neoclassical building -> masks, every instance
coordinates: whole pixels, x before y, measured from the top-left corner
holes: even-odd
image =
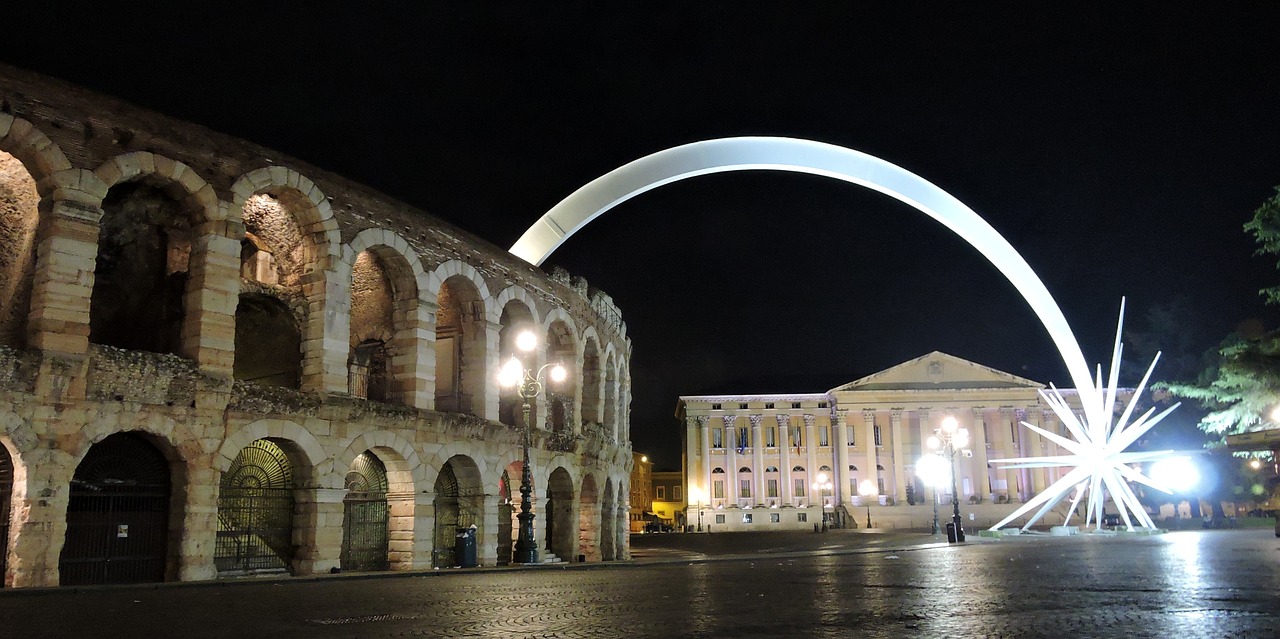
[[[5,587],[203,579],[272,572],[302,574],[343,570],[406,570],[453,566],[457,532],[475,526],[479,564],[510,562],[522,462],[520,400],[495,382],[500,362],[512,357],[516,332],[533,330],[540,344],[528,363],[563,362],[570,377],[533,401],[531,467],[539,556],[596,561],[628,557],[630,343],[619,311],[608,296],[562,271],[547,274],[489,243],[382,194],[276,152],[11,67],[0,66],[0,542]]]
[[[928,450],[926,441],[948,416],[971,433],[970,453],[956,455],[956,487],[974,526],[988,525],[1065,473],[1056,469],[1007,469],[991,462],[1000,459],[1062,453],[1060,447],[1019,424],[1025,421],[1066,436],[1065,430],[1037,393],[1045,385],[939,352],[934,352],[822,393],[761,395],[681,396],[677,411],[685,426],[683,441],[685,482],[688,505],[687,523],[701,519],[716,530],[808,529],[824,520],[843,525],[864,525],[867,515],[885,526],[904,528],[926,525],[931,514],[934,493],[915,474],[916,463]],[[864,480],[872,481],[873,495],[861,496],[858,489]],[[950,507],[950,489],[944,486],[937,497]],[[831,486],[814,489],[822,475]],[[1063,391],[1070,402],[1075,393]]]

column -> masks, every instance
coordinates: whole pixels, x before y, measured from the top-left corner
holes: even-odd
[[[339,566],[343,534],[345,489],[304,488],[295,490],[295,519],[294,539],[300,541],[293,563],[294,574],[301,575],[326,573]]]
[[[701,483],[703,492],[703,500],[702,507],[704,508],[711,503],[712,492],[711,475],[712,465],[710,455],[710,429],[707,416],[696,416],[696,422],[699,435],[701,458],[701,464],[698,470],[698,478]]]
[[[764,415],[755,414],[749,415],[752,431],[751,447],[753,453],[752,476],[752,491],[753,504],[760,504],[767,503],[762,490],[764,482],[763,478],[765,465],[763,457],[764,451],[761,423]]]
[[[833,432],[832,442],[836,449],[837,462],[834,482],[835,488],[835,494],[841,504],[851,504],[851,496],[849,482],[850,475],[847,436],[847,413],[833,410],[832,428]]]
[[[1045,452],[1042,437],[1036,432],[1024,427],[1023,433],[1027,443],[1028,456],[1037,457],[1044,456]],[[1031,468],[1033,494],[1038,494],[1044,491],[1046,487],[1046,468]],[[1042,427],[1042,411],[1032,406],[1024,411],[1027,417],[1027,421],[1038,427]]]
[[[1042,426],[1046,431],[1059,434],[1059,427],[1057,415],[1051,410],[1041,410],[1042,416],[1041,422]],[[1059,480],[1063,474],[1061,467],[1046,468],[1047,483],[1051,484]],[[1058,455],[1064,452],[1059,445],[1050,441],[1045,441],[1045,455]]]
[[[807,461],[806,466],[807,474],[806,479],[808,500],[808,504],[821,504],[814,492],[812,484],[816,481],[818,460],[817,451],[817,439],[814,426],[815,418],[813,414],[804,414],[803,419],[805,427],[804,442],[807,454]]]
[[[435,493],[430,491],[424,491],[414,494],[413,557],[412,562],[415,569],[427,569],[433,566],[435,516],[434,507]]]
[[[736,448],[738,443],[734,427],[736,416],[725,415],[723,419],[724,426],[723,441],[726,453],[726,489],[725,496],[727,504],[738,504],[738,472]]]
[[[865,464],[860,480],[870,480],[874,486],[878,475],[877,466],[877,453],[875,435],[875,410],[864,410],[863,415]]]
[[[1011,425],[1014,418],[1013,409],[1007,407],[999,409],[999,418],[993,426],[992,440],[994,445],[993,457],[997,459],[1007,459],[1017,457],[1017,451],[1013,443],[1011,431]],[[1016,489],[1017,485],[1016,470],[1007,470],[1007,464],[998,465],[1000,470],[995,473],[996,477],[1005,482],[1006,487],[1005,492],[1010,502],[1016,500]]]
[[[778,441],[780,454],[780,505],[793,505],[791,469],[792,467],[790,449],[790,416],[786,414],[780,414],[776,416],[779,439]]]
[[[213,455],[203,455],[190,467],[183,493],[185,498],[183,520],[183,532],[179,550],[181,558],[178,579],[182,581],[193,581],[215,579],[217,575],[214,558],[218,525],[217,512],[220,473],[214,466]]]
[[[972,413],[972,421],[971,432],[973,443],[975,473],[974,478],[974,494],[980,500],[990,493],[990,474],[988,466],[988,448],[982,408],[973,408]]]
[[[906,499],[905,489],[906,485],[905,467],[906,462],[903,438],[904,430],[902,425],[903,411],[899,409],[891,411],[891,427],[894,482],[893,493],[896,502],[905,503]]]

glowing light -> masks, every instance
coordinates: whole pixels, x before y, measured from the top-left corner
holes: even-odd
[[[861,496],[866,497],[870,497],[878,495],[879,489],[877,484],[868,479],[864,479],[859,485],[858,491]]]
[[[1248,463],[1255,471],[1261,468],[1262,464],[1260,460],[1255,458]]]
[[[562,365],[555,365],[550,371],[550,377],[552,381],[557,383],[562,382],[567,378],[567,371]]]
[[[929,449],[936,450],[941,446],[941,441],[938,437],[934,436],[929,436],[926,442]]]
[[[942,429],[948,433],[955,433],[958,427],[958,423],[955,417],[948,414],[942,421]]]
[[[934,454],[929,454],[921,457],[916,464],[916,473],[927,486],[934,488],[942,487],[950,481],[951,466],[949,461],[940,455]]]
[[[537,337],[532,331],[521,331],[516,338],[516,347],[520,350],[526,352],[533,351],[537,346]]]
[[[642,455],[641,459],[641,463],[642,462],[648,463],[648,459],[647,455]]]
[[[1178,493],[1184,493],[1196,487],[1200,480],[1200,473],[1198,467],[1189,459],[1185,457],[1174,457],[1160,460],[1153,464],[1150,473],[1152,480],[1163,484]]]
[[[500,386],[507,388],[515,387],[523,378],[523,369],[521,363],[514,357],[513,357],[500,368],[498,379]]]

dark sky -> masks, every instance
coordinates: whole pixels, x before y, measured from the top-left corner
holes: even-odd
[[[1247,318],[1275,327],[1278,313],[1263,306],[1255,291],[1277,280],[1273,261],[1257,257],[1241,226],[1280,180],[1280,3],[1258,2],[1032,8],[1006,2],[986,9],[962,2],[895,9],[816,3],[779,13],[740,3],[639,3],[602,13],[597,5],[551,11],[505,3],[414,3],[412,11],[381,3],[262,2],[160,12],[115,2],[91,10],[55,1],[6,8],[0,60],[51,75],[283,151],[381,190],[506,247],[545,211],[584,183],[630,160],[682,143],[733,135],[789,135],[847,146],[897,163],[949,191],[988,220],[1025,256],[1063,307],[1091,363],[1108,359],[1119,299],[1128,295],[1131,326],[1141,330],[1146,310],[1181,298],[1192,311],[1183,329],[1198,349],[1209,348]],[[654,190],[615,209],[572,238],[551,259],[611,294],[622,310],[634,343],[633,441],[664,467],[678,467],[678,426],[671,417],[679,394],[822,391],[936,349],[1037,380],[1070,385],[1057,352],[1021,296],[976,251],[921,213],[864,189],[816,177],[754,172],[703,177]]]

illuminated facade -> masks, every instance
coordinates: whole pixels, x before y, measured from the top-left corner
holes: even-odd
[[[915,463],[928,451],[924,443],[948,415],[970,431],[972,456],[957,456],[957,490],[975,525],[990,525],[1058,478],[1058,469],[1003,469],[991,460],[1059,453],[1059,446],[1019,425],[1024,420],[1054,432],[1065,432],[1038,393],[1045,385],[936,351],[823,393],[754,395],[686,396],[679,399],[678,413],[685,425],[683,444],[689,505],[687,522],[701,518],[715,530],[811,529],[825,515],[832,525],[863,526],[868,504],[876,527],[928,528],[934,494],[915,475]],[[864,499],[857,490],[864,479],[873,482],[876,494]],[[813,488],[824,474],[830,489]],[[950,488],[942,488],[941,499],[949,504]]]
[[[479,565],[505,564],[511,557],[523,429],[531,429],[535,528],[540,558],[610,560],[628,557],[630,338],[610,296],[561,271],[546,273],[477,237],[368,188],[277,152],[16,69],[0,66],[0,542],[5,587],[213,579],[248,574],[310,574],[341,570],[407,570],[458,565],[455,536],[474,526]],[[525,328],[538,334],[537,363],[563,362],[570,379],[534,400],[532,424],[525,424],[516,392],[499,388],[496,372]]]

